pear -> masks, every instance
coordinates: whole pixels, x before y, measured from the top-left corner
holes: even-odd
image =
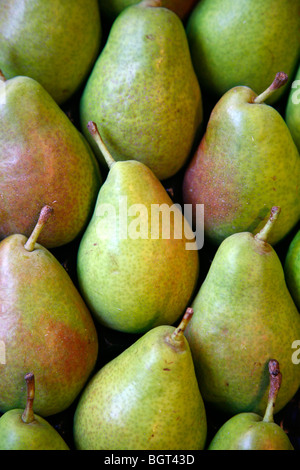
[[[300,153],[300,91],[299,93],[300,87],[300,65],[299,65],[295,78],[291,86],[286,105],[285,114],[285,120],[288,127],[294,140],[294,141]]]
[[[278,424],[274,422],[274,408],[281,384],[282,376],[277,360],[269,360],[270,387],[267,406],[263,417],[255,413],[241,413],[232,417],[222,425],[212,440],[209,445],[208,450],[294,450],[290,440],[284,430]]]
[[[286,285],[282,264],[275,250],[267,241],[278,220],[280,208],[274,207],[264,228],[256,235],[246,232],[231,235],[223,241],[217,250],[206,277],[194,299],[192,306],[194,313],[185,333],[190,345],[200,389],[204,400],[214,408],[231,415],[243,412],[263,413],[267,404],[269,380],[267,371],[269,359],[274,358],[279,362],[284,379],[276,404],[275,412],[279,412],[292,398],[300,386],[300,368],[292,360],[292,345],[295,339],[300,338],[300,316]]]
[[[287,75],[283,72],[278,72],[271,85],[259,96],[248,87],[241,86],[235,87],[225,93],[215,106],[210,116],[205,133],[184,175],[183,186],[183,195],[184,203],[193,205],[204,204],[205,212],[204,232],[206,240],[217,246],[227,237],[238,232],[258,233],[267,221],[271,208],[275,205],[280,206],[282,211],[280,224],[276,225],[268,241],[272,246],[282,240],[295,226],[300,219],[300,156],[285,121],[276,109],[264,103],[266,99],[277,92],[287,81]]]
[[[96,321],[109,328],[128,333],[143,333],[152,328],[161,324],[173,324],[182,315],[194,292],[198,280],[199,268],[199,259],[196,242],[190,242],[194,236],[188,221],[178,206],[173,203],[162,184],[147,166],[137,160],[121,161],[114,161],[102,139],[95,122],[89,122],[89,129],[95,141],[107,159],[109,170],[108,176],[99,192],[93,215],[80,241],[77,257],[77,274],[80,291]]]
[[[54,248],[71,242],[81,235],[91,216],[102,180],[98,162],[86,140],[47,92],[37,81],[28,77],[17,77],[6,80],[3,75],[0,80],[0,239],[16,233],[29,237],[43,205],[47,204],[56,208],[53,216],[40,236],[39,242],[46,248]]]
[[[0,3],[0,67],[7,78],[12,78],[16,76],[28,76],[39,82],[59,105],[63,104],[75,94],[80,89],[91,70],[100,50],[102,35],[102,28],[98,0],[52,0],[51,2],[42,0],[33,0],[27,2],[16,0],[9,0]]]
[[[22,392],[24,375],[30,370],[36,378],[35,403],[35,412],[43,417],[62,412],[70,406],[78,395],[92,372],[98,355],[98,341],[97,332],[90,313],[79,293],[66,271],[55,257],[45,248],[36,241],[53,212],[52,207],[44,206],[31,236],[27,238],[20,234],[13,234],[0,242],[0,340],[4,350],[0,366],[0,409],[2,413],[12,409],[25,407],[25,398]]]
[[[284,265],[284,269],[285,277],[288,288],[297,307],[300,312],[300,228],[293,237],[288,247],[285,259]]]
[[[28,373],[25,378],[27,389],[27,399],[25,409],[12,409],[3,414],[0,419],[0,450],[71,450],[59,433],[43,418],[34,413],[35,379],[34,374]]]
[[[115,20],[118,15],[127,7],[131,5],[140,3],[140,0],[99,0],[99,4],[101,12],[101,15],[111,21]],[[185,20],[197,2],[197,0],[161,0],[161,6],[169,9],[173,11],[183,20]]]
[[[299,34],[300,28],[300,2],[287,0],[213,0],[200,0],[189,17],[186,30],[193,63],[201,88],[217,99],[233,87],[243,85],[252,88],[260,95],[268,86],[279,69],[287,73],[290,82],[298,63],[300,52]],[[270,96],[268,100],[269,104],[277,102],[283,95],[286,89],[281,89],[278,93]]]
[[[207,434],[206,412],[196,379],[193,362],[188,344],[184,336],[184,331],[193,313],[191,309],[187,309],[178,327],[163,325],[157,327],[146,333],[118,356],[109,362],[95,374],[83,391],[75,411],[73,433],[76,448],[80,450],[178,450],[200,450],[204,448]]]
[[[115,160],[138,160],[148,166],[161,181],[176,174],[186,162],[202,123],[202,98],[200,88],[192,64],[185,31],[182,22],[174,12],[160,6],[160,0],[146,0],[136,5],[132,5],[125,9],[118,15],[111,28],[106,43],[99,56],[85,86],[80,103],[80,119],[83,132],[93,148],[101,163],[106,164],[86,129],[89,121],[95,121],[110,153]]]

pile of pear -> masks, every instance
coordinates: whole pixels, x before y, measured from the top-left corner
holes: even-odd
[[[297,447],[277,418],[300,393],[300,234],[300,44],[300,0],[143,0],[9,1],[0,3],[0,450],[292,450]],[[170,216],[169,232],[166,237],[163,217],[149,220],[154,208],[164,208]],[[59,425],[61,417],[67,420],[68,432]]]

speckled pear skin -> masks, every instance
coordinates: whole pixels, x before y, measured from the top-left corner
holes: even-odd
[[[227,237],[235,233],[247,231],[255,234],[263,227],[267,220],[272,207],[278,204],[281,208],[280,223],[275,226],[268,242],[273,245],[282,240],[294,227],[300,218],[300,157],[287,126],[282,117],[275,108],[266,104],[253,103],[253,99],[257,96],[249,87],[234,87],[223,96],[214,107],[207,125],[206,131],[185,173],[183,183],[183,196],[185,204],[204,204],[205,237],[217,246]]]
[[[293,298],[296,305],[300,312],[300,229],[295,235],[292,240],[289,246],[286,256],[284,266],[285,277],[288,288]]]
[[[150,169],[140,162],[134,161],[116,162],[110,170],[107,178],[100,190],[92,218],[80,242],[77,258],[77,271],[80,290],[95,320],[113,329],[130,333],[143,333],[152,328],[161,324],[173,324],[183,313],[194,292],[199,272],[199,259],[198,250],[186,250],[188,241],[182,232],[177,240],[174,236],[174,220],[171,216],[169,240],[161,231],[162,223],[152,225],[160,228],[156,240],[151,232],[151,224],[152,204],[174,206],[163,186]],[[129,208],[135,204],[142,204],[146,211],[142,219],[147,221],[148,227],[145,232],[145,238],[135,238],[131,228],[139,214],[129,212]],[[106,214],[101,217],[100,208],[109,203],[109,213],[115,212],[117,229],[110,232],[106,229],[110,220]],[[127,222],[128,236],[123,236],[119,226],[122,222],[124,215]],[[175,220],[184,226],[183,213],[175,208]],[[121,202],[125,196],[128,207],[123,211]]]
[[[4,82],[0,89],[0,101],[5,97],[4,103],[0,107],[0,240],[16,232],[28,237],[32,231],[42,207],[46,204],[53,206],[54,213],[41,235],[39,241],[44,247],[51,248],[65,245],[81,235],[91,217],[102,180],[97,160],[85,138],[77,130],[70,120],[41,85],[30,77],[15,77]]]
[[[35,79],[46,89],[57,103],[61,105],[74,95],[87,77],[98,55],[102,37],[102,31],[98,0],[66,0],[62,2],[58,0],[47,1],[41,0],[26,1],[10,0],[0,4],[0,68],[7,78],[24,75]]]
[[[177,173],[189,157],[191,149],[202,122],[202,100],[200,88],[191,62],[190,53],[184,28],[182,22],[176,14],[166,8],[132,5],[120,13],[113,24],[107,41],[90,75],[82,95],[80,105],[80,115],[82,130],[102,163],[102,156],[87,130],[87,122],[95,121],[112,157],[116,160],[138,160],[149,166],[160,180],[168,178]]]
[[[294,86],[291,86],[287,102],[285,114],[285,120],[297,147],[300,153],[300,90],[300,65],[299,67],[294,80]]]
[[[159,326],[148,332],[122,353],[97,372],[83,391],[74,416],[74,440],[77,449],[142,450],[200,450],[204,447],[207,433],[206,413],[195,375],[194,367],[189,347],[185,340],[181,350],[167,343],[166,339],[176,328],[169,326]]]
[[[0,411],[5,412],[12,408],[25,408],[26,400],[24,377],[29,370],[35,375],[35,391],[34,412],[43,417],[58,413],[68,408],[79,394],[94,368],[98,353],[98,337],[91,315],[66,271],[50,252],[36,242],[34,251],[28,252],[24,247],[27,238],[22,235],[13,235],[0,242],[0,339],[5,345],[5,364],[0,363]]]
[[[229,237],[219,246],[205,280],[199,290],[192,305],[194,314],[185,332],[191,348],[200,389],[204,400],[226,413],[233,414],[250,411],[260,414],[264,413],[268,397],[269,378],[268,361],[274,357],[278,360],[282,374],[282,385],[276,402],[275,413],[283,408],[298,390],[300,383],[300,367],[292,362],[292,342],[300,337],[300,316],[285,283],[282,265],[274,249],[267,243],[256,240],[250,233],[239,233]]]
[[[113,20],[127,7],[131,5],[136,4],[140,2],[140,0],[99,0],[99,3],[102,17],[103,15]],[[185,19],[195,5],[198,0],[161,0],[161,6],[169,9],[175,12],[181,19]]]
[[[285,71],[291,80],[299,59],[300,49],[299,43],[300,25],[300,1],[278,0],[243,0],[239,1],[225,0],[202,0],[196,6],[189,17],[186,28],[192,59],[201,89],[208,91],[218,98],[233,87],[243,85],[250,87],[260,94],[267,88],[278,71]],[[268,104],[277,102],[286,90],[282,88],[278,93],[271,96],[268,100]]]
[[[218,431],[209,445],[207,450],[294,450],[290,440],[284,430],[276,423],[264,423],[260,415],[253,413],[241,413],[234,416],[224,423],[224,424]]]
[[[0,450],[71,450],[56,429],[49,424],[45,419],[35,414],[35,420],[29,424],[25,424],[22,420],[22,414],[24,410],[20,409],[14,409],[8,411],[1,416],[0,421]]]

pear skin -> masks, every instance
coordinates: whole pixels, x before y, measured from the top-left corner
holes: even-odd
[[[282,264],[274,249],[266,240],[275,224],[280,224],[280,218],[276,221],[279,208],[274,208],[268,222],[259,234],[255,235],[247,232],[235,234],[225,239],[218,248],[207,275],[192,304],[194,314],[185,332],[191,348],[200,389],[204,400],[217,409],[232,415],[243,412],[264,413],[268,397],[269,378],[267,370],[269,359],[276,357],[280,365],[283,378],[281,389],[276,402],[275,412],[279,412],[292,398],[300,386],[300,368],[292,359],[292,343],[300,338],[300,315],[286,285]]]
[[[0,318],[0,340],[5,346],[5,360],[0,365],[0,411],[5,412],[11,409],[19,409],[25,407],[26,399],[23,392],[24,377],[29,369],[35,375],[35,412],[43,417],[58,413],[69,407],[78,395],[92,372],[98,356],[98,335],[90,313],[83,300],[68,274],[55,257],[36,240],[52,212],[51,208],[45,205],[30,238],[17,234],[6,237],[0,244]]]
[[[132,5],[125,9],[118,15],[111,28],[106,43],[99,56],[85,86],[80,103],[80,117],[82,131],[90,143],[100,162],[105,163],[101,154],[88,133],[87,125],[90,120],[96,122],[100,132],[114,160],[138,160],[148,166],[161,181],[176,174],[187,161],[203,120],[202,95],[192,64],[185,31],[182,22],[176,14],[167,8],[148,6],[146,1],[136,5]]]
[[[25,376],[27,388],[27,399],[25,409],[12,409],[3,414],[0,419],[0,450],[71,450],[57,430],[53,427],[43,418],[34,413],[35,383],[35,379],[34,374],[28,372]]]
[[[0,68],[8,79],[18,76],[26,76],[34,79],[39,82],[59,105],[63,104],[75,94],[83,84],[89,73],[99,53],[102,37],[102,28],[98,0],[70,0],[45,2],[44,0],[37,0],[21,3],[17,0],[9,0],[0,4]]]
[[[54,248],[71,242],[81,235],[90,219],[102,180],[97,160],[86,140],[52,98],[38,82],[28,77],[16,77],[3,81],[0,90],[0,117],[1,121],[0,136],[0,239],[16,233],[29,237],[42,207],[47,203],[55,208],[53,216],[40,236],[39,242],[46,248]]]
[[[288,248],[286,256],[284,265],[284,269],[285,277],[288,288],[297,307],[300,312],[300,230],[298,230],[292,239]]]
[[[281,387],[282,377],[278,361],[274,360],[269,360],[270,386],[267,406],[263,416],[250,412],[239,413],[225,422],[219,429],[208,446],[208,450],[295,450],[288,436],[285,432],[274,420],[274,409],[277,397]]]
[[[291,85],[290,91],[288,96],[285,113],[285,120],[297,147],[300,153],[300,91],[299,93],[300,85],[300,66],[299,66],[294,80]]]
[[[186,229],[192,230],[183,213],[172,201],[161,183],[149,168],[139,161],[112,161],[108,175],[100,190],[93,215],[81,239],[77,255],[77,277],[81,293],[96,322],[113,329],[129,333],[143,333],[160,324],[173,324],[184,312],[196,288],[200,267],[199,254],[197,249],[188,249],[192,242]],[[166,216],[156,217],[164,207]],[[96,135],[100,136],[96,124],[91,122],[96,130]]]
[[[160,325],[148,332],[96,373],[85,388],[77,406],[74,417],[74,439],[76,448],[80,450],[99,450],[103,449],[118,450],[200,450],[204,448],[207,432],[206,412],[196,379],[193,362],[188,344],[184,336],[184,329],[192,313],[191,308],[187,311],[178,327]]]
[[[290,84],[298,63],[300,51],[299,41],[300,21],[300,6],[299,1],[282,0],[241,0],[237,2],[230,0],[201,0],[197,4],[189,17],[186,29],[193,62],[200,85],[207,95],[212,94],[214,98],[219,99],[230,89],[237,86],[248,86],[260,94],[266,89],[276,73],[281,70],[288,74]],[[277,102],[283,97],[286,89],[281,89],[276,95],[272,95],[268,100],[269,104]]]
[[[277,93],[286,82],[286,74],[278,73],[270,86],[260,96],[248,87],[238,86],[225,93],[215,106],[210,116],[205,133],[185,173],[183,183],[183,196],[185,204],[192,204],[194,208],[199,204],[204,204],[205,212],[204,230],[206,239],[218,246],[226,237],[238,232],[258,233],[267,221],[272,207],[276,205],[281,207],[280,222],[270,235],[269,243],[273,245],[282,240],[295,226],[300,219],[300,155],[284,120],[276,109],[264,103],[266,97]]]

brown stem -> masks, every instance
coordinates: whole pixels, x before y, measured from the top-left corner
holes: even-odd
[[[0,72],[0,81],[5,82],[6,80],[6,78],[3,73],[1,69]]]
[[[267,407],[264,416],[263,421],[268,422],[274,422],[274,410],[276,402],[277,397],[281,386],[282,378],[282,374],[281,374],[278,361],[274,359],[269,361],[270,386]]]
[[[49,219],[53,211],[53,209],[51,206],[45,205],[42,209],[37,223],[33,230],[33,231],[24,246],[25,249],[30,252],[34,250],[35,244],[37,241],[40,234],[43,229],[44,226]]]
[[[255,239],[262,241],[267,242],[267,241],[277,219],[281,211],[281,208],[277,206],[273,206],[275,207],[272,207],[270,216],[267,222],[263,228],[255,235]]]
[[[88,130],[98,146],[110,170],[110,168],[114,165],[115,161],[108,150],[100,134],[97,126],[95,122],[91,121],[89,121],[87,125]]]
[[[34,375],[33,373],[29,373],[25,375],[25,379],[27,387],[27,397],[26,406],[22,415],[22,421],[27,424],[28,424],[34,421],[35,417],[34,416],[33,405],[35,393],[35,382]]]
[[[280,88],[287,83],[288,79],[288,75],[286,73],[282,72],[278,72],[275,77],[272,83],[266,90],[256,97],[253,101],[255,104],[259,104],[263,103],[267,99],[275,92]]]
[[[185,313],[178,327],[170,334],[166,337],[166,341],[173,347],[178,350],[180,350],[184,349],[185,345],[184,336],[184,332],[193,314],[193,309],[191,308],[187,308]]]

